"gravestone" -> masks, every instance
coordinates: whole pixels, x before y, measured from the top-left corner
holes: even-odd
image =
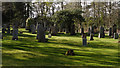
[[[13,34],[12,40],[18,40],[18,28],[15,26],[13,26],[13,31],[12,36]]]
[[[117,32],[117,25],[115,23],[113,26],[113,34]]]
[[[55,26],[51,27],[51,29],[52,35],[56,35],[57,33],[57,28],[58,27]]]
[[[98,38],[99,37],[100,38],[104,38],[105,37],[104,28],[105,27],[100,26],[100,30]]]
[[[118,39],[119,37],[118,33],[114,33],[114,39]]]
[[[44,27],[40,24],[39,23],[37,30],[37,34],[38,42],[46,42],[45,36],[45,32]]]
[[[35,34],[36,32],[35,33],[36,29],[34,24],[31,25],[31,30],[32,34]]]
[[[112,31],[113,37],[114,39],[114,33],[118,32],[117,31],[117,25],[115,23],[113,26],[113,31],[112,29],[113,33]]]
[[[82,26],[81,30],[81,34],[84,34],[84,28]]]
[[[51,38],[52,37],[50,32],[48,35],[48,38]]]
[[[112,28],[109,28],[109,36],[112,36]]]
[[[93,37],[93,33],[90,33],[90,40],[94,40]]]
[[[83,46],[87,46],[87,43],[86,34],[82,34],[82,40]]]

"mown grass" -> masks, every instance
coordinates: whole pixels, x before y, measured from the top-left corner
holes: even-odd
[[[94,41],[90,41],[89,39],[89,35],[87,38],[89,44],[86,46],[82,46],[82,40],[81,35],[72,36],[66,35],[61,35],[63,34],[56,36],[52,36],[52,38],[49,38],[48,42],[47,43],[43,43],[37,42],[36,38],[36,34],[32,34],[27,31],[23,29],[19,29],[19,31],[24,31],[24,33],[23,34],[19,34],[19,40],[16,41],[12,40],[12,35],[8,34],[3,34],[4,38],[2,41],[2,45],[3,51],[2,55],[3,61],[2,60],[3,66],[117,66],[119,65],[118,60],[119,60],[118,55],[118,40],[116,39],[110,38],[106,36],[106,38],[102,38],[94,37]],[[75,56],[65,56],[64,54],[68,49],[73,49],[75,53]],[[46,34],[46,38],[48,37]]]

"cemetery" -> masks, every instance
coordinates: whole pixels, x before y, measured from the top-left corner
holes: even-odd
[[[102,66],[117,67],[120,65],[119,61],[119,57],[120,35],[120,3],[118,2],[3,2],[2,5],[2,29],[1,33],[2,47],[2,66]]]

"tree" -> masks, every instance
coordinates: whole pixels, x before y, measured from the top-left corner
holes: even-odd
[[[54,21],[58,24],[59,24],[59,25],[64,23],[64,26],[71,35],[74,35],[75,33],[75,25],[76,21],[80,21],[81,22],[86,21],[84,19],[81,15],[82,11],[79,9],[75,9],[71,11],[69,10],[64,10],[56,12],[57,13],[53,15],[55,16],[52,17],[54,17]]]

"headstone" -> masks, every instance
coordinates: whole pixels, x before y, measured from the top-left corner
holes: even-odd
[[[112,28],[109,28],[109,36],[112,36]]]
[[[82,34],[82,40],[83,46],[87,46],[87,43],[86,34]]]
[[[55,26],[51,27],[51,29],[52,35],[56,35],[57,33],[57,28],[58,27]]]
[[[18,28],[15,26],[13,26],[13,34],[12,32],[13,35],[12,40],[18,40]]]
[[[93,33],[91,33],[90,36],[90,40],[94,40],[93,37]]]
[[[100,30],[98,38],[99,37],[100,38],[104,38],[105,37],[104,28],[105,27],[100,26]]]
[[[81,34],[84,34],[84,28],[82,26],[81,30]]]
[[[51,33],[51,28],[49,28],[49,33]]]
[[[48,38],[51,38],[51,33],[49,33],[48,36]]]
[[[117,25],[115,23],[113,26],[113,34],[117,32]]]
[[[38,42],[46,42],[45,36],[45,32],[44,27],[40,24],[39,23],[37,30],[37,32]]]
[[[113,31],[112,29],[113,33],[112,31],[113,37],[114,39],[114,33],[118,32],[117,31],[117,25],[115,23],[113,26]]]
[[[34,24],[31,25],[31,30],[32,34],[35,34],[36,32],[35,33],[36,29]]]
[[[114,33],[114,39],[118,39],[119,37],[118,33]]]

